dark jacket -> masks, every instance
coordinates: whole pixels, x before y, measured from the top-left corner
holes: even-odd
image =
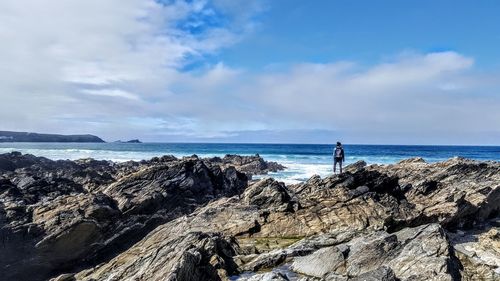
[[[341,158],[343,162],[345,161],[344,150],[342,147],[343,146],[336,146],[336,148],[334,150],[333,154],[334,158],[340,159]],[[336,157],[336,150],[338,149],[342,150],[340,151],[341,157]]]

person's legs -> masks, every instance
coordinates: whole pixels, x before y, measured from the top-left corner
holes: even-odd
[[[339,171],[341,175],[342,173],[342,161],[339,161]]]
[[[333,169],[334,175],[336,172],[336,166],[337,162],[338,161],[334,160]]]

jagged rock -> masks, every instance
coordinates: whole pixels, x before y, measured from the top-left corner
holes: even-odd
[[[496,222],[491,222],[477,229],[465,231],[450,232],[451,244],[454,248],[455,254],[460,261],[462,265],[461,273],[464,280],[474,280],[474,278],[484,280],[500,280],[500,225]]]
[[[38,279],[30,275],[20,275],[21,270],[27,268],[37,270],[41,280],[51,273],[79,272],[68,277],[78,280],[105,280],[115,273],[118,279],[135,280],[188,280],[199,278],[206,280],[225,280],[229,275],[243,272],[273,269],[284,264],[289,265],[296,271],[313,275],[303,279],[347,280],[353,278],[372,280],[456,280],[476,277],[496,278],[498,252],[495,245],[497,234],[492,226],[486,232],[479,228],[487,220],[498,217],[500,209],[500,162],[481,162],[458,158],[439,163],[429,164],[416,158],[391,165],[354,165],[342,174],[324,178],[314,177],[304,183],[287,186],[272,179],[259,180],[247,187],[247,178],[240,173],[247,164],[257,162],[232,156],[227,159],[201,159],[195,156],[178,159],[170,157],[120,164],[96,161],[53,161],[13,154],[3,158],[0,180],[0,219],[4,251],[0,252],[0,264],[10,278]],[[62,250],[66,243],[72,244],[71,250]],[[82,240],[72,240],[83,231]],[[196,269],[193,274],[184,273]]]
[[[129,256],[118,256],[107,263],[74,275],[74,280],[175,280],[189,281],[208,280],[219,280],[226,279],[235,272],[236,268],[231,258],[237,250],[237,246],[233,240],[216,233],[210,233],[192,232],[179,237],[165,237],[155,232],[128,250]],[[136,259],[132,257],[141,257]]]
[[[159,209],[163,209],[168,208],[170,212],[176,208],[187,208],[190,206],[196,206],[217,197],[225,195],[230,196],[240,193],[246,186],[247,178],[243,175],[236,172],[233,167],[228,168],[222,172],[218,167],[213,167],[211,171],[201,160],[193,161],[189,160],[167,165],[160,165],[147,168],[131,175],[122,178],[104,189],[103,192],[116,200],[119,208],[122,212],[131,214],[138,213],[152,213]]]
[[[197,207],[222,196],[231,196],[242,193],[247,184],[247,176],[230,166],[222,166],[197,158],[180,160],[170,155],[148,161],[117,163],[89,159],[58,161],[13,152],[0,155],[0,236],[3,242],[0,246],[0,268],[4,273],[4,278],[32,280],[41,280],[54,273],[63,272],[75,267],[86,267],[108,259],[137,242],[158,225],[193,211]],[[37,270],[36,276],[26,269]]]
[[[254,156],[244,156],[227,154],[222,158],[218,157],[208,158],[209,162],[218,164],[223,167],[232,166],[236,167],[238,170],[249,175],[266,174],[269,172],[276,172],[285,169],[286,167],[276,162],[269,161],[265,161],[258,154]]]
[[[346,166],[344,169],[345,172],[350,172],[352,173],[357,171],[367,166],[367,163],[364,161],[361,160]]]
[[[294,258],[292,269],[300,273],[316,277],[328,279],[347,277],[375,276],[379,275],[385,278],[401,280],[453,280],[454,276],[458,275],[458,268],[449,268],[449,264],[453,263],[446,236],[440,226],[435,223],[414,228],[408,228],[392,234],[380,231],[357,237],[346,243],[331,247],[322,248],[307,256]],[[382,269],[385,264],[390,269]],[[342,247],[347,248],[342,251]]]
[[[397,239],[403,246],[397,257],[391,260],[388,264],[400,280],[452,280],[456,279],[459,273],[452,255],[452,251],[444,231],[438,224],[430,224],[412,228],[407,228],[395,233]]]
[[[108,229],[120,215],[113,201],[108,197],[102,194],[78,194],[76,195],[62,195],[51,201],[46,201],[30,206],[23,206],[27,209],[21,215],[27,216],[26,211],[32,217],[28,221],[27,217],[20,221],[16,221],[17,217],[6,218],[12,219],[11,224],[2,223],[1,235],[4,242],[1,248],[0,263],[3,267],[9,269],[4,271],[4,277],[11,279],[30,280],[35,279],[31,272],[23,269],[27,268],[38,271],[41,276],[51,268],[68,268],[75,259],[83,258],[91,254],[103,240]]]
[[[284,211],[294,209],[294,203],[285,185],[281,182],[274,181],[273,179],[265,179],[252,185],[246,189],[243,195],[243,201],[250,205],[256,205],[262,208],[273,208]],[[295,209],[299,207],[296,205]]]
[[[423,164],[427,163],[423,158],[419,157],[414,157],[416,158],[411,158],[403,160],[397,163],[399,164],[397,165],[401,165],[415,163],[423,163]]]
[[[380,270],[386,273],[387,278],[391,278],[391,273],[380,268],[385,264],[389,265],[395,276],[402,280],[425,280],[432,277],[441,280],[453,280],[459,271],[444,232],[437,223],[413,228],[406,227],[418,222],[422,211],[409,202],[416,196],[431,196],[450,184],[462,184],[467,177],[477,178],[475,174],[459,169],[452,169],[453,173],[441,178],[446,180],[444,184],[436,177],[435,189],[425,195],[412,194],[413,187],[406,193],[399,188],[401,178],[411,184],[407,177],[416,177],[408,166],[417,165],[428,172],[416,181],[429,180],[430,175],[439,173],[448,168],[446,164],[426,164],[419,161],[391,166],[371,166],[358,169],[353,173],[349,172],[323,179],[314,178],[303,184],[295,185],[289,189],[271,179],[262,180],[250,186],[240,199],[234,198],[215,201],[189,215],[170,222],[157,229],[163,236],[178,236],[187,231],[221,231],[228,235],[234,235],[241,241],[279,241],[273,237],[292,238],[300,241],[281,249],[268,247],[269,252],[261,252],[266,248],[255,244],[255,249],[234,257],[242,270],[256,270],[271,268],[297,258],[294,268],[299,268],[301,256],[318,253],[317,249],[334,246],[341,251],[345,264],[330,272],[320,272],[323,278],[342,280],[346,276],[376,275]],[[488,178],[481,181],[490,182],[495,180],[498,165],[492,162]],[[314,273],[314,260],[322,261],[314,256],[302,263],[313,269],[308,274]],[[279,208],[294,198],[300,208]],[[483,206],[489,206],[485,212],[493,212],[497,203],[484,201]],[[446,221],[435,217],[421,223],[435,222],[447,227]],[[387,228],[392,231],[397,228],[395,223],[401,223],[399,232],[389,233],[382,229]],[[458,218],[464,213],[449,212],[447,216]],[[432,208],[436,201],[430,200],[425,206]],[[308,237],[315,237],[317,243],[311,243]],[[454,160],[448,163],[454,165],[462,160]],[[327,233],[338,233],[334,238]],[[337,255],[341,264],[341,256]],[[498,186],[489,191],[497,190]],[[415,258],[421,262],[415,263]],[[410,174],[403,174],[403,170]]]
[[[404,196],[413,209],[413,218],[405,217],[400,221],[398,217],[390,228],[398,229],[402,227],[431,222],[438,222],[448,228],[469,228],[481,223],[491,217],[500,214],[500,162],[481,162],[459,158],[453,158],[443,162],[430,164],[420,161],[414,161],[404,162],[393,165],[373,167],[373,169],[393,177],[397,177],[400,186],[405,186],[406,191]]]

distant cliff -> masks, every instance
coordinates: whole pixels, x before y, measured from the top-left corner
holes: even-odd
[[[69,135],[47,134],[42,134],[26,132],[18,132],[4,131],[0,131],[0,142],[88,142],[101,143],[105,141],[96,136],[88,134],[82,135]]]

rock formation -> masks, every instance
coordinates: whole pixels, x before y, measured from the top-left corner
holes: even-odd
[[[0,154],[0,235],[1,239],[0,266],[4,279],[43,280],[52,274],[79,266],[90,266],[99,261],[108,259],[137,242],[157,226],[182,215],[191,213],[195,208],[219,197],[241,194],[247,185],[247,176],[233,167],[222,167],[196,157],[180,159],[170,156],[139,162],[116,163],[86,159],[75,161],[52,161],[45,158],[17,153]],[[32,271],[36,269],[38,276],[33,276]]]
[[[234,166],[239,167],[239,170],[249,175],[263,174],[267,174],[269,172],[276,172],[285,169],[286,167],[276,162],[265,161],[263,158],[258,155],[252,156],[247,156],[233,155],[227,154],[223,158],[217,157],[210,158],[207,160],[211,163],[215,163],[221,166],[225,167],[230,166]]]
[[[500,280],[499,212],[500,208],[500,162],[481,162],[458,158],[430,165],[421,159],[409,159],[393,165],[367,165],[361,162],[347,167],[344,174],[321,178],[316,176],[303,183],[287,186],[270,178],[248,184],[247,175],[267,172],[273,164],[255,164],[265,161],[258,157],[227,156],[223,158],[200,159],[194,156],[181,159],[167,156],[146,161],[117,164],[112,162],[88,160],[72,161],[56,161],[13,153],[0,156],[0,215],[2,241],[0,259],[5,278],[24,280],[42,280],[50,276],[57,280],[406,280]],[[38,277],[31,274],[33,270],[41,273]]]

